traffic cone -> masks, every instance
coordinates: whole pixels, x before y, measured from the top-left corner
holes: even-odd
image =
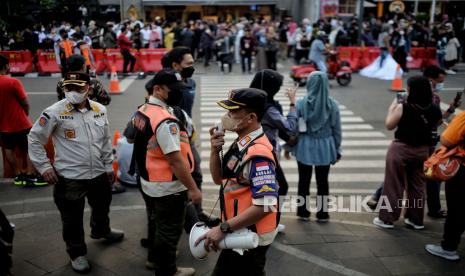
[[[402,91],[404,90],[403,87],[402,75],[400,67],[400,66],[398,63],[396,70],[395,77],[392,81],[390,90],[394,92]]]
[[[120,89],[118,78],[116,71],[116,69],[113,65],[111,68],[111,73],[110,88],[109,90],[110,94],[120,94],[122,93]]]

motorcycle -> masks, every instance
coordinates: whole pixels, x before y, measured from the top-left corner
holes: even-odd
[[[341,61],[339,58],[339,53],[333,49],[328,52],[327,63],[327,69],[328,80],[336,79],[339,85],[346,86],[350,84],[351,80],[352,69],[350,67],[350,63],[346,61]],[[305,85],[308,77],[311,73],[318,70],[317,66],[313,61],[308,61],[303,64],[294,66],[291,67],[290,75],[293,80],[301,86]]]

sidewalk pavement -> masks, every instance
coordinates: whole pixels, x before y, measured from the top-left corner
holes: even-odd
[[[393,230],[384,230],[374,227],[370,222],[376,214],[339,214],[335,213],[328,224],[318,224],[313,220],[309,222],[300,222],[291,214],[284,214],[282,221],[286,226],[285,232],[279,235],[269,251],[266,269],[267,275],[442,275],[465,275],[465,262],[449,262],[427,254],[424,249],[424,244],[440,242],[442,227],[442,221],[427,221],[425,231],[415,231],[405,228],[400,221]],[[3,179],[0,183],[0,206],[12,223],[17,224],[14,243],[14,275],[74,275],[69,263],[61,233],[61,223],[59,214],[53,202],[51,186],[40,188],[19,188],[14,186],[11,181]],[[144,237],[146,229],[145,206],[137,188],[129,188],[127,192],[114,196],[110,215],[112,227],[123,229],[126,235],[121,243],[110,245],[89,238],[89,212],[87,208],[84,220],[88,250],[88,256],[93,268],[89,275],[153,275],[144,266],[147,251],[139,245],[140,238]],[[184,234],[179,245],[178,266],[194,266],[197,271],[196,275],[210,275],[218,255],[213,253],[204,261],[195,260],[191,255],[188,246],[188,236]],[[465,258],[465,246],[462,242],[459,252]]]

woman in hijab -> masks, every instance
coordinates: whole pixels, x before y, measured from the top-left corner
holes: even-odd
[[[389,108],[385,123],[387,130],[395,130],[395,138],[388,150],[386,158],[384,187],[380,201],[380,208],[379,217],[374,218],[373,223],[381,228],[394,228],[393,223],[399,219],[403,206],[398,202],[402,202],[404,191],[407,193],[408,205],[404,216],[406,225],[416,230],[424,228],[423,222],[424,212],[423,208],[426,180],[423,170],[423,164],[429,155],[430,148],[436,141],[433,131],[438,124],[442,117],[441,111],[438,105],[433,104],[433,94],[429,79],[422,76],[414,76],[408,79],[407,88],[408,95],[406,101],[395,99]]]
[[[308,221],[310,216],[310,211],[306,208],[309,206],[310,184],[313,167],[315,169],[317,188],[317,220],[322,223],[326,222],[330,219],[327,210],[327,197],[329,194],[329,188],[328,177],[331,164],[335,164],[341,157],[341,142],[342,138],[340,114],[338,105],[333,99],[329,97],[329,85],[327,75],[322,72],[317,71],[310,74],[306,85],[307,95],[296,104],[298,118],[298,126],[296,130],[298,134],[298,141],[292,152],[298,163],[299,180],[298,185],[298,193],[299,197],[304,197],[305,204],[298,207],[297,214],[300,220]]]

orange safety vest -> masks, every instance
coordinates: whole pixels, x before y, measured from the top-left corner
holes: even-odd
[[[222,213],[223,221],[236,216],[240,214],[253,205],[252,200],[252,190],[249,184],[242,184],[238,183],[236,178],[232,178],[228,179],[224,179],[225,183],[222,191],[224,200]],[[240,164],[245,164],[254,157],[261,157],[272,161],[275,166],[277,164],[273,154],[273,147],[265,135],[262,135],[253,141],[244,149],[245,153],[242,158],[238,160]],[[277,212],[273,211],[260,220],[249,228],[260,235],[274,231],[278,225]],[[238,169],[238,175],[242,172],[243,167]],[[276,204],[275,209],[277,210],[278,206]]]
[[[80,49],[82,55],[84,56],[86,63],[85,61],[86,66],[91,66],[91,62],[89,53],[90,49],[89,45],[88,45],[84,43],[79,46],[79,50]]]
[[[152,104],[146,104],[138,108],[140,112],[149,118],[154,135],[148,140],[146,159],[146,167],[148,175],[148,181],[155,182],[170,182],[176,180],[175,176],[170,167],[170,166],[157,141],[156,132],[160,124],[168,120],[171,121],[179,122],[176,117],[172,115],[164,108],[158,105]],[[184,129],[180,129],[180,143],[181,153],[186,167],[192,172],[194,168],[194,160],[187,133]],[[177,131],[177,129],[173,129],[172,131]]]
[[[64,53],[66,58],[69,58],[73,53],[72,49],[73,47],[72,42],[67,39],[65,40],[60,42],[59,46],[63,49]]]

